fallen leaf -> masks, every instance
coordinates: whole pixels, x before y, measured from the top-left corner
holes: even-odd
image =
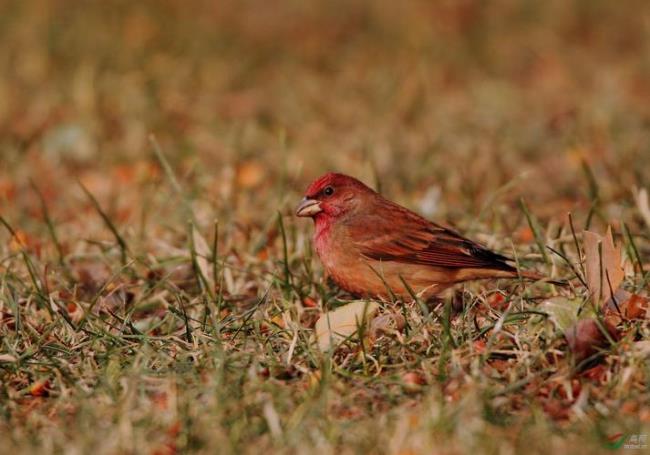
[[[545,301],[540,305],[540,309],[549,315],[550,319],[558,329],[560,331],[564,333],[572,327],[578,322],[578,313],[581,303],[579,300],[572,300],[562,297],[555,297]]]
[[[628,300],[623,303],[621,310],[627,319],[647,319],[650,315],[650,299],[636,294],[632,294]]]
[[[604,237],[589,231],[584,231],[583,238],[585,257],[586,279],[588,288],[591,295],[595,302],[599,304],[616,292],[623,280],[624,276],[624,270],[621,263],[621,246],[614,243],[611,227],[609,227],[607,233]]]
[[[619,335],[616,328],[606,321],[602,321],[603,328],[607,331],[607,336],[603,331],[598,321],[593,318],[580,320],[564,334],[568,344],[578,363],[595,355],[601,350],[607,348],[610,344],[610,339],[613,341],[618,341]]]
[[[613,323],[617,324],[623,320],[645,319],[650,317],[650,301],[647,297],[631,293],[620,288],[613,296],[608,299],[605,305],[605,310],[606,318]]]
[[[320,350],[324,352],[333,347],[336,347],[340,342],[356,332],[358,327],[372,319],[379,309],[379,305],[375,302],[358,300],[350,303],[333,311],[323,314],[316,323],[315,330],[315,334]]]

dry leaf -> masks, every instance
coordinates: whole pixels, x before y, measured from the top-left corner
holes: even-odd
[[[358,300],[350,303],[333,311],[323,314],[316,323],[315,330],[315,334],[320,350],[324,352],[337,345],[343,340],[356,332],[358,327],[372,319],[379,309],[379,305],[375,302]]]
[[[617,325],[621,320],[645,319],[650,317],[650,301],[647,297],[631,293],[620,288],[613,296],[609,298],[604,306],[605,310],[606,318]]]
[[[621,262],[621,246],[614,244],[611,226],[604,237],[589,231],[584,231],[583,236],[585,255],[586,281],[591,295],[595,302],[599,304],[615,293],[622,282],[624,277],[624,272]]]
[[[604,333],[596,319],[580,319],[575,325],[565,332],[565,336],[570,349],[573,353],[577,361],[580,362],[595,355],[602,349],[607,348],[610,344],[610,339],[616,341],[620,338],[617,329],[606,321],[601,322],[609,337]]]
[[[567,298],[558,296],[545,301],[540,305],[540,309],[549,315],[550,319],[563,334],[578,322],[578,312],[581,306],[581,301],[575,299],[571,300]],[[585,310],[584,315],[588,314]],[[588,310],[589,308],[584,309]]]
[[[627,319],[644,319],[650,317],[650,299],[636,294],[632,294],[628,300],[623,304],[623,308],[621,310]]]

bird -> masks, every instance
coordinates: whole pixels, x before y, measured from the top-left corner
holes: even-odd
[[[411,299],[415,296],[425,300],[438,298],[442,292],[460,282],[482,279],[511,278],[543,279],[539,274],[517,270],[509,258],[463,236],[454,230],[435,223],[398,204],[387,199],[354,177],[330,171],[309,185],[295,212],[295,216],[313,218],[314,224],[313,244],[327,275],[342,289],[357,297],[388,299]]]

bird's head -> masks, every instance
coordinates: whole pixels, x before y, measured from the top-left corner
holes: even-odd
[[[338,218],[354,211],[362,202],[365,197],[375,194],[375,192],[357,179],[343,174],[333,173],[328,173],[315,180],[307,189],[303,199],[298,206],[296,210],[296,216],[303,217],[310,217],[316,220],[323,218]]]

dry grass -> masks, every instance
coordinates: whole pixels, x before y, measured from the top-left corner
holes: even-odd
[[[630,231],[621,241],[633,267],[625,280],[626,290],[647,293],[650,232],[635,202],[636,189],[650,186],[650,7],[642,1],[457,2],[283,2],[128,1],[12,0],[0,3],[0,261],[0,452],[113,453],[257,453],[272,451],[292,453],[594,453],[607,450],[614,435],[650,434],[649,319],[619,322],[622,339],[608,350],[601,363],[579,368],[541,301],[560,294],[583,304],[588,297],[569,264],[544,246],[560,251],[578,271],[580,259],[566,216],[571,211],[576,229]],[[402,312],[408,324],[403,332],[361,342],[357,336],[333,356],[321,354],[310,341],[315,316],[348,298],[326,282],[309,243],[311,225],[290,215],[307,182],[329,169],[344,171],[378,187],[384,194],[439,221],[448,221],[472,237],[518,258],[522,266],[572,281],[570,288],[515,282],[477,282],[460,288],[455,299],[464,309],[452,312],[451,298],[438,308],[383,301],[382,312]]]

